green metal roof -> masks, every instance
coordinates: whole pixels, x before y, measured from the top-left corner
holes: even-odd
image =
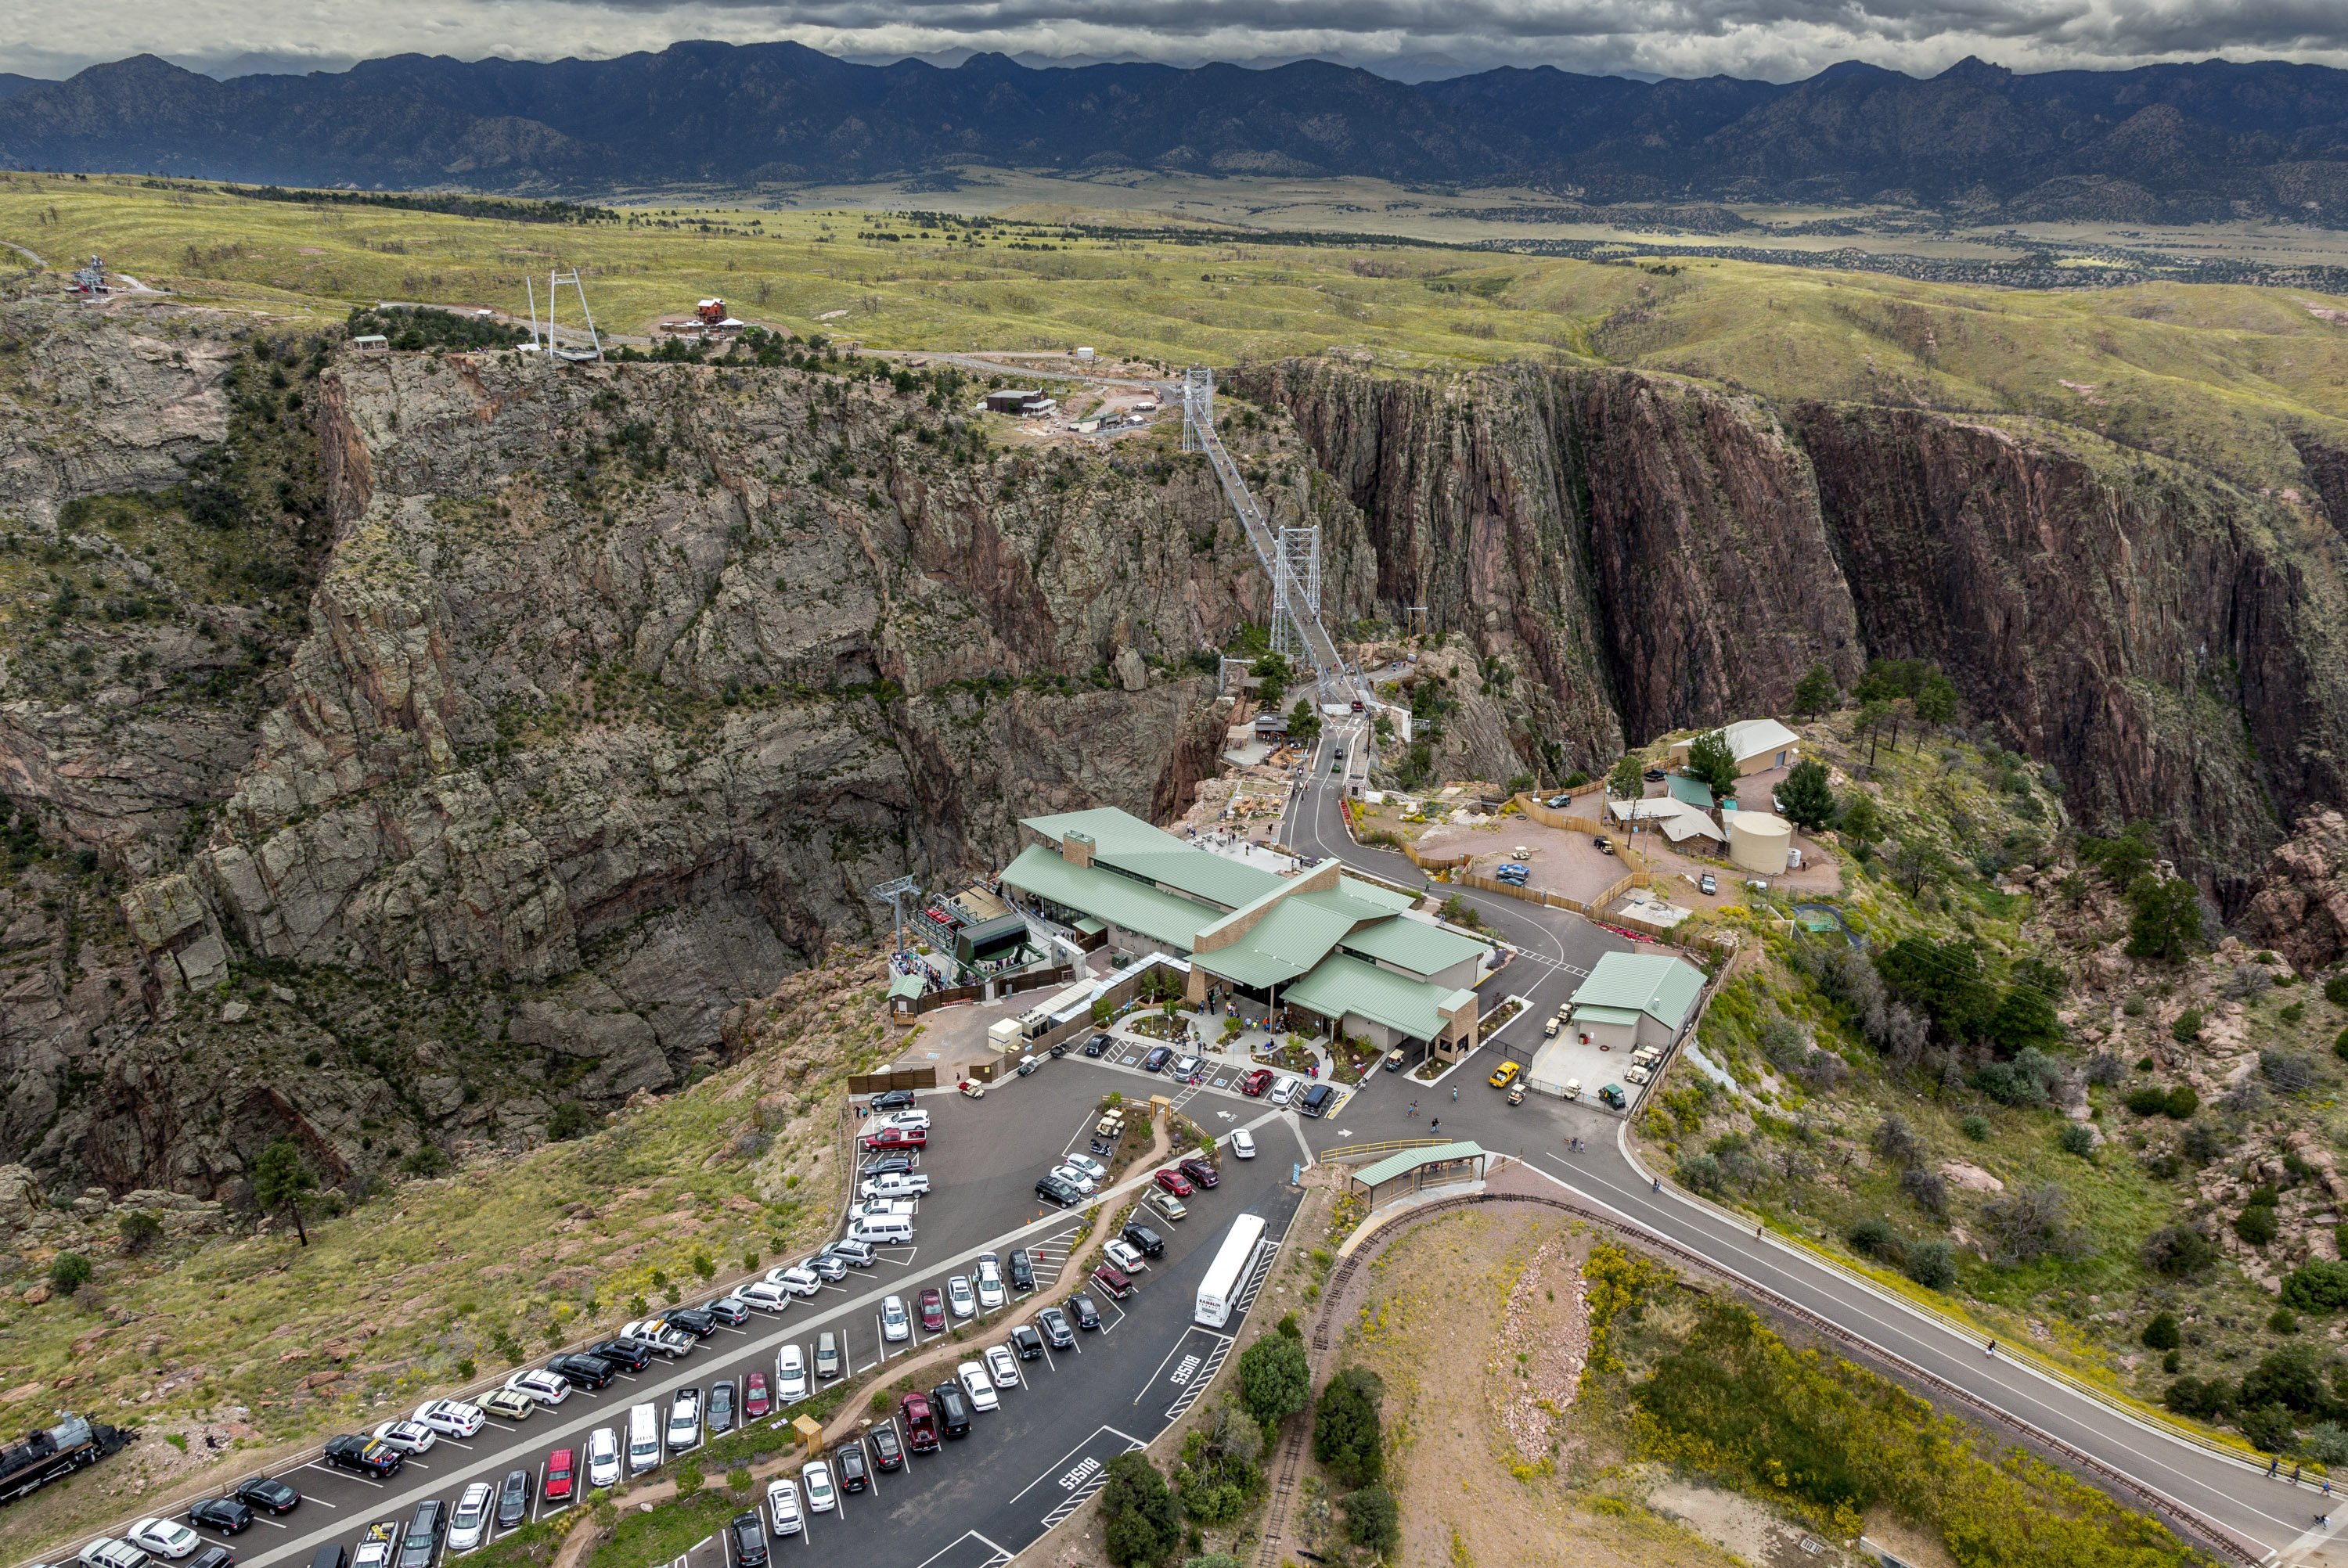
[[[1074,928],[1083,935],[1101,935],[1106,929],[1104,924],[1097,918],[1087,916],[1075,922]]]
[[[1590,1004],[1571,1005],[1570,1019],[1576,1022],[1587,1021],[1616,1025],[1634,1025],[1643,1015],[1641,1009],[1634,1008],[1623,1008]]]
[[[1193,954],[1193,962],[1209,971],[1249,986],[1262,987],[1287,982],[1318,966],[1354,926],[1356,917],[1348,910],[1326,907],[1312,894],[1293,893],[1279,901],[1231,946]]]
[[[891,979],[887,994],[891,999],[902,998],[917,999],[923,994],[925,988],[924,982],[921,977],[909,974],[898,974]]]
[[[1601,956],[1587,979],[1574,991],[1571,1004],[1577,1015],[1585,1006],[1645,1012],[1675,1031],[1684,1023],[1701,995],[1704,977],[1693,965],[1669,956],[1610,952]]]
[[[1398,917],[1352,933],[1341,944],[1345,951],[1394,965],[1421,976],[1432,975],[1487,951],[1487,944],[1424,921]]]
[[[1057,842],[1070,830],[1092,836],[1096,861],[1234,910],[1282,885],[1283,879],[1271,872],[1200,848],[1117,808],[1105,807],[1023,820],[1024,825]]]
[[[1668,796],[1704,811],[1713,809],[1715,803],[1712,790],[1704,781],[1683,774],[1673,773],[1665,779]]]
[[[1469,992],[1450,991],[1380,968],[1369,962],[1340,953],[1324,959],[1311,973],[1290,986],[1283,999],[1334,1020],[1353,1012],[1416,1039],[1432,1040],[1441,1032],[1447,1021],[1439,1008]]]
[[[1426,1164],[1482,1156],[1487,1153],[1473,1142],[1460,1141],[1399,1152],[1377,1162],[1354,1174],[1354,1181],[1374,1187]]]
[[[1351,898],[1377,906],[1383,913],[1395,914],[1409,908],[1418,901],[1418,896],[1404,893],[1354,877],[1340,875],[1337,892]]]
[[[1054,848],[1031,845],[1001,875],[1004,884],[1138,934],[1189,949],[1199,931],[1220,917],[1216,909],[1098,868],[1073,866]]]

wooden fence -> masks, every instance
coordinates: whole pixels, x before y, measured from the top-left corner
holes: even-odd
[[[849,1091],[851,1095],[877,1093],[895,1090],[936,1088],[937,1084],[937,1070],[932,1066],[863,1074],[851,1074],[849,1078]]]
[[[922,1015],[946,1006],[977,1001],[983,995],[983,987],[958,987],[927,992],[918,997],[897,997],[891,999],[891,1020],[901,1026],[909,1026]]]

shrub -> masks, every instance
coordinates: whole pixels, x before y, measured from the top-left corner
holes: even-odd
[[[2294,1054],[2273,1050],[2260,1051],[2260,1061],[2262,1073],[2279,1092],[2288,1094],[2302,1092],[2313,1084],[2315,1078],[2312,1064],[2304,1058]]]
[[[2348,1061],[2348,1029],[2343,1029],[2334,1040],[2334,1055]]]
[[[69,1296],[91,1280],[94,1271],[88,1258],[77,1253],[61,1253],[52,1261],[47,1276],[52,1291],[58,1295]]]
[[[1110,1561],[1123,1568],[1159,1563],[1179,1546],[1181,1539],[1175,1496],[1144,1451],[1130,1451],[1110,1460],[1100,1496],[1100,1512],[1105,1523],[1105,1551]]]
[[[1678,1159],[1674,1166],[1674,1177],[1684,1188],[1717,1197],[1725,1190],[1725,1181],[1721,1164],[1716,1157],[1708,1153],[1697,1153]]]
[[[2074,1122],[2066,1123],[2058,1138],[2058,1144],[2064,1153],[2078,1157],[2091,1159],[2096,1147],[2096,1139],[2093,1130],[2084,1123]]]
[[[2147,1321],[2140,1336],[2140,1342],[2148,1348],[2167,1351],[2179,1348],[2182,1343],[2181,1333],[2178,1320],[2173,1313],[2162,1310]]]
[[[2286,1307],[2278,1307],[2268,1316],[2267,1327],[2272,1332],[2282,1335],[2296,1334],[2299,1325],[2297,1315]]]
[[[1334,1478],[1348,1487],[1363,1487],[1378,1479],[1383,1470],[1382,1426],[1379,1411],[1384,1391],[1382,1380],[1366,1368],[1352,1367],[1342,1369],[1325,1387],[1314,1413],[1313,1458],[1328,1467]]]
[[[1966,1138],[1976,1143],[1985,1142],[1989,1137],[1992,1130],[1991,1123],[1985,1116],[1978,1113],[1972,1113],[1965,1116],[1961,1122],[1961,1130]]]
[[[1928,1213],[1938,1218],[1945,1218],[1947,1211],[1946,1183],[1943,1177],[1919,1165],[1910,1167],[1902,1172],[1900,1184],[1902,1191]]]
[[[2182,1367],[2181,1349],[2170,1349],[2164,1354],[2161,1360],[2161,1369],[2166,1374],[2173,1376],[2178,1373]]]
[[[2285,1276],[2279,1297],[2285,1306],[2304,1312],[2333,1312],[2348,1306],[2348,1263],[2312,1256]]]
[[[2301,1413],[2327,1410],[2331,1402],[2327,1374],[2333,1359],[2330,1349],[2301,1340],[2271,1350],[2243,1379],[2240,1402],[2246,1411],[2271,1402]]]
[[[2198,1093],[2190,1085],[2180,1084],[2168,1091],[2164,1108],[2166,1114],[2173,1120],[2188,1121],[2197,1113],[2199,1104]]]
[[[705,1476],[697,1466],[689,1463],[677,1472],[675,1481],[677,1497],[682,1500],[691,1497],[701,1491],[705,1483]]]
[[[1849,1231],[1848,1239],[1854,1251],[1865,1255],[1895,1260],[1905,1251],[1897,1234],[1887,1220],[1878,1217],[1860,1220]]]
[[[1382,1485],[1369,1485],[1347,1494],[1341,1501],[1345,1516],[1349,1540],[1367,1546],[1384,1557],[1390,1555],[1400,1544],[1398,1506],[1391,1492]]]
[[[2220,1419],[2231,1414],[2237,1404],[2236,1390],[2223,1378],[2205,1380],[2183,1376],[2164,1391],[2162,1402],[2169,1409],[2179,1414],[2203,1419]]]
[[[1983,1225],[1994,1245],[1997,1261],[2009,1266],[2030,1264],[2046,1256],[2075,1257],[2085,1249],[2085,1235],[2068,1222],[2068,1199],[2060,1188],[2046,1184],[2036,1187],[2019,1189],[1990,1199],[1982,1207]]]
[[[127,1255],[139,1255],[148,1251],[162,1237],[163,1228],[160,1221],[151,1214],[131,1210],[118,1216],[118,1229],[121,1250]]]
[[[2058,1062],[2034,1048],[2026,1047],[2007,1061],[1993,1061],[1977,1070],[1972,1077],[1976,1087],[1992,1098],[2010,1106],[2043,1105],[2063,1075]]]
[[[2254,1246],[2262,1246],[2273,1242],[2279,1231],[2276,1211],[2272,1205],[2256,1204],[2244,1209],[2233,1222],[2234,1231],[2244,1242]]]
[[[1241,1400],[1252,1418],[1261,1424],[1275,1424],[1303,1410],[1311,1401],[1311,1368],[1301,1339],[1276,1333],[1258,1339],[1241,1358],[1239,1368]]]
[[[2348,1008],[2348,974],[2332,976],[2324,981],[2323,993],[2326,999],[2335,1006]]]
[[[2137,1115],[2147,1117],[2165,1113],[2168,1101],[2167,1091],[2157,1086],[2148,1085],[2133,1090],[2124,1101],[2127,1109]]]
[[[2258,1450],[2278,1453],[2287,1452],[2294,1446],[2296,1434],[2291,1412],[2281,1405],[2271,1403],[2245,1410],[2240,1420],[2244,1438]]]
[[[2199,1039],[2204,1024],[2203,1014],[2197,1009],[2187,1009],[2173,1021],[2170,1030],[2173,1038],[2180,1043],[2192,1043]]]
[[[1956,1273],[1953,1248],[1946,1240],[1935,1238],[1917,1242],[1907,1248],[1904,1270],[1913,1281],[1930,1289],[1947,1290],[1956,1282]]]
[[[555,1107],[551,1114],[547,1128],[547,1137],[553,1142],[568,1141],[584,1135],[592,1127],[592,1116],[586,1107],[575,1101],[565,1101]]]
[[[752,1488],[753,1482],[752,1472],[747,1465],[737,1466],[728,1472],[729,1490],[738,1493],[748,1493]]]
[[[2348,1464],[2348,1429],[2333,1421],[2322,1421],[2311,1428],[2302,1440],[2302,1450],[2310,1458],[2331,1468]]]
[[[2186,1129],[2179,1144],[2180,1151],[2188,1158],[2199,1164],[2207,1164],[2224,1153],[2225,1144],[2223,1132],[2215,1123],[2196,1122]]]

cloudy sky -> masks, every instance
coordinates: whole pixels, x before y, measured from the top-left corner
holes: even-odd
[[[148,51],[202,70],[339,68],[355,57],[403,52],[541,58],[612,56],[697,37],[747,43],[788,38],[837,54],[872,56],[976,48],[1047,56],[1256,60],[1313,55],[1363,63],[1435,55],[1472,69],[1506,62],[1652,76],[1735,75],[1788,81],[1849,58],[1928,76],[1972,54],[2021,70],[2120,67],[2161,60],[2285,58],[2348,67],[2348,0],[786,0],[785,4],[647,0],[113,0],[100,27],[63,25],[56,10],[23,4],[0,15],[0,69],[54,78],[97,61]]]

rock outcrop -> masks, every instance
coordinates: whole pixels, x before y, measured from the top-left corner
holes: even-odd
[[[2348,819],[2335,809],[2303,815],[2291,838],[2273,849],[2239,923],[2246,941],[2283,955],[2302,974],[2326,968],[2348,954]]]

